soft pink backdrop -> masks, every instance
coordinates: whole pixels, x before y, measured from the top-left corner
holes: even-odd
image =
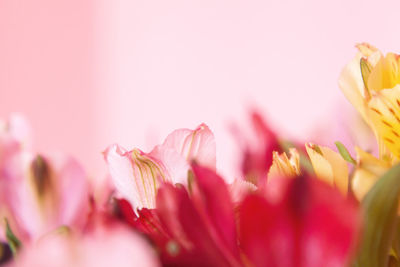
[[[104,169],[100,152],[110,143],[118,142],[128,147],[137,146],[148,149],[176,127],[194,127],[201,122],[206,122],[214,131],[217,139],[219,166],[225,174],[237,156],[227,129],[228,122],[235,120],[243,121],[247,107],[256,104],[266,113],[274,125],[288,135],[304,139],[317,128],[340,133],[340,118],[348,107],[337,86],[337,79],[341,69],[355,53],[354,44],[361,41],[369,41],[385,51],[400,52],[400,39],[397,33],[400,2],[396,1],[214,1],[204,0],[200,1],[66,0],[0,0],[0,117],[6,117],[12,111],[23,112],[31,123],[35,133],[36,147],[41,151],[61,150],[74,155],[84,162],[91,174],[102,176]]]

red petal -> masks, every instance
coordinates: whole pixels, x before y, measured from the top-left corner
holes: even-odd
[[[213,171],[195,164],[193,164],[192,167],[197,183],[199,196],[203,202],[201,204],[208,219],[212,224],[211,228],[216,231],[215,233],[225,246],[234,254],[238,254],[237,247],[236,225],[235,222],[234,208],[228,188],[223,179]]]
[[[240,244],[249,260],[256,266],[304,266],[308,267],[329,266],[346,266],[357,238],[358,231],[360,224],[358,209],[353,201],[346,199],[337,191],[318,180],[304,177],[288,181],[283,179],[282,181],[284,196],[273,203],[263,196],[255,195],[247,197],[240,208]]]

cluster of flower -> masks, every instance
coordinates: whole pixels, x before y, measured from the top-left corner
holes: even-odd
[[[400,56],[390,53],[385,56],[375,48],[367,44],[360,44],[355,58],[343,70],[339,82],[344,94],[357,109],[376,137],[379,145],[379,158],[356,146],[356,160],[340,142],[336,143],[338,152],[326,147],[308,143],[304,147],[295,143],[283,142],[256,111],[251,115],[253,138],[247,138],[241,131],[236,131],[242,151],[241,177],[229,183],[216,172],[216,146],[213,134],[204,123],[194,130],[180,129],[175,131],[149,153],[136,149],[129,151],[117,145],[110,146],[103,154],[109,169],[109,183],[95,190],[82,167],[73,159],[36,155],[31,152],[27,125],[17,116],[6,122],[0,122],[0,261],[0,265],[15,266],[202,266],[300,266],[311,267],[360,266],[365,267],[400,266],[400,226],[398,218],[400,186],[400,166],[396,165],[400,155]]]

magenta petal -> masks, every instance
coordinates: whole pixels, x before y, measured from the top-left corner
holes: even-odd
[[[234,210],[234,206],[232,202],[231,196],[227,186],[222,178],[213,171],[193,163],[192,168],[197,182],[199,197],[202,201],[201,206],[203,206],[208,219],[212,225],[211,229],[215,230],[215,234],[218,238],[232,253],[237,254],[237,245],[236,228]]]
[[[289,267],[293,266],[306,267],[330,266],[335,267],[346,266],[351,256],[356,243],[360,224],[358,207],[350,200],[346,199],[336,190],[316,179],[303,177],[290,180],[283,179],[279,187],[282,192],[282,197],[267,198],[260,195],[251,195],[246,198],[240,208],[240,244],[247,258],[256,266],[285,266]],[[274,192],[270,188],[269,192]]]
[[[181,190],[179,193],[180,202],[178,215],[183,229],[187,237],[194,245],[196,254],[200,255],[194,263],[198,266],[233,266],[230,261],[231,259],[224,252],[224,248],[217,245],[214,238],[212,238],[212,233],[214,229],[209,228],[196,209],[196,208],[185,191]]]
[[[268,203],[266,199],[261,196],[255,195],[250,195],[245,199],[240,208],[240,243],[244,253],[250,262],[255,266],[278,267],[276,266],[288,267],[297,266],[293,257],[293,245],[295,242],[294,235],[294,231],[283,211],[277,207]]]

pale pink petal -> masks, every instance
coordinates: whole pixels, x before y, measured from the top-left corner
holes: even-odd
[[[12,114],[10,117],[6,127],[10,135],[17,141],[25,147],[30,147],[32,142],[31,137],[32,136],[31,129],[25,118],[21,115],[17,114]]]
[[[136,149],[129,152],[117,145],[112,145],[104,153],[106,161],[108,164],[110,174],[113,182],[119,194],[130,202],[134,210],[144,208],[155,208],[155,196],[158,188],[161,181],[172,181],[162,162],[148,154],[146,154]]]
[[[34,155],[27,153],[20,152],[20,154],[15,159],[14,165],[9,165],[13,170],[9,171],[9,175],[3,182],[4,196],[5,212],[4,216],[9,219],[14,231],[18,234],[20,238],[26,241],[37,237],[41,234],[46,231],[45,220],[41,215],[40,207],[33,187],[30,181],[30,174],[29,167]]]
[[[202,124],[194,130],[186,129],[180,129],[176,130],[169,135],[164,142],[162,146],[166,148],[172,149],[176,151],[186,159],[189,163],[194,160],[200,165],[205,166],[214,170],[216,169],[216,145],[213,133],[211,131],[206,124]]]
[[[60,170],[57,171],[57,183],[60,196],[59,219],[58,224],[83,226],[86,221],[89,210],[89,185],[86,174],[82,166],[75,160],[69,157],[63,164]]]
[[[18,267],[38,266],[43,267],[104,267],[115,266],[124,267],[132,266],[155,267],[160,265],[154,252],[151,247],[142,237],[127,229],[123,228],[117,228],[115,229],[98,232],[85,236],[80,239],[77,239],[69,235],[56,235],[44,237],[35,244],[24,248],[16,263]]]
[[[160,160],[163,164],[165,166],[166,170],[171,178],[173,184],[179,183],[183,184],[187,184],[188,173],[190,166],[186,160],[175,150],[162,146],[156,146],[149,155]]]

